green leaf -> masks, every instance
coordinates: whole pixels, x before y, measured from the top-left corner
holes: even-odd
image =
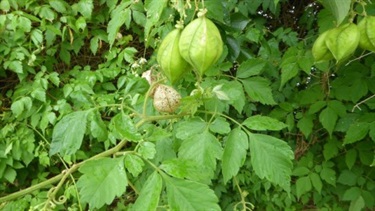
[[[251,76],[259,75],[263,70],[267,63],[263,59],[255,58],[251,58],[253,59],[249,59],[244,62],[238,67],[236,75],[239,78],[247,78]]]
[[[233,176],[237,175],[238,172],[240,168],[244,163],[249,145],[248,135],[239,128],[234,128],[230,133],[226,139],[222,161],[222,171],[224,182],[225,183],[227,183]]]
[[[146,0],[145,3],[145,8],[147,12],[147,18],[146,23],[144,28],[145,32],[144,35],[147,40],[152,27],[156,27],[155,26],[158,22],[165,7],[167,6],[168,0]]]
[[[8,68],[9,66],[9,69],[16,73],[21,74],[23,73],[23,67],[21,61],[14,60],[10,62]]]
[[[51,156],[59,152],[62,156],[74,154],[80,148],[86,129],[87,111],[76,111],[65,116],[56,124],[53,130],[52,139],[49,155]]]
[[[322,124],[325,129],[329,132],[330,136],[332,136],[332,133],[336,124],[337,118],[338,120],[338,115],[336,114],[334,110],[333,111],[330,107],[326,107],[320,114],[319,116],[319,120]]]
[[[371,139],[375,142],[375,121],[371,123],[369,127],[369,135]]]
[[[25,109],[27,110],[27,111],[31,109],[33,103],[30,97],[22,97],[22,98],[18,100],[13,102],[11,106],[11,110],[15,115],[16,117],[20,116]]]
[[[125,48],[123,52],[124,52],[124,57],[125,61],[129,62],[130,63],[134,62],[134,58],[133,58],[137,52],[138,52],[136,48],[132,47],[128,47],[126,48]]]
[[[78,4],[76,5],[78,5],[78,9],[77,11],[81,13],[86,19],[91,19],[91,15],[94,7],[93,0],[80,0]]]
[[[344,104],[340,101],[334,100],[330,101],[329,101],[327,106],[331,108],[331,109],[335,111],[335,113],[339,115],[341,117],[345,116],[346,114],[346,108]]]
[[[155,144],[151,142],[142,142],[139,147],[138,150],[138,152],[143,158],[148,159],[153,159],[156,153]]]
[[[348,131],[346,133],[344,140],[343,145],[354,143],[363,139],[367,134],[368,133],[370,124],[365,122],[357,122],[359,123],[355,123],[350,126]]]
[[[223,83],[223,87],[221,89],[229,98],[229,104],[230,104],[240,113],[242,113],[243,108],[246,103],[245,100],[246,100],[244,91],[241,83],[237,81],[220,81],[220,83]]]
[[[292,172],[292,159],[294,159],[294,154],[292,150],[289,145],[285,142],[277,138],[270,136],[262,134],[250,134],[250,142],[251,162],[255,172],[261,179],[265,178],[271,182],[278,185],[288,192],[290,191],[290,176]]]
[[[78,180],[77,185],[80,194],[80,198],[84,203],[88,203],[91,209],[99,208],[106,204],[111,204],[116,197],[120,197],[125,191],[128,184],[123,162],[123,157],[118,158],[102,158],[85,162],[78,170],[83,174]]]
[[[361,189],[358,187],[350,187],[350,188],[346,190],[342,197],[342,200],[347,201],[352,201],[358,198],[361,194]]]
[[[246,119],[242,124],[249,128],[249,129],[261,131],[272,130],[276,131],[281,130],[286,127],[287,127],[287,125],[273,118],[265,116],[257,115],[253,116],[252,116]]]
[[[323,154],[326,161],[332,159],[330,158],[334,158],[337,154],[338,155],[339,150],[338,147],[338,141],[331,139],[329,139],[327,143],[324,145]]]
[[[65,13],[67,9],[66,6],[66,2],[65,2],[61,0],[50,0],[49,2],[50,6],[58,12],[63,13]]]
[[[323,0],[322,2],[325,8],[327,8],[332,13],[336,20],[336,24],[338,25],[342,24],[341,23],[345,18],[348,14],[351,4],[351,0]]]
[[[349,211],[354,211],[363,210],[364,207],[365,209],[365,201],[362,196],[358,196],[355,200],[352,200],[350,204]]]
[[[216,168],[216,159],[220,159],[222,156],[222,148],[218,140],[210,133],[207,130],[202,133],[194,135],[187,139],[183,141],[179,150],[179,158],[191,160],[194,160],[200,165],[206,166],[212,173]]]
[[[284,86],[286,82],[287,82],[298,74],[299,70],[299,66],[297,62],[298,61],[297,58],[293,57],[291,58],[286,59],[288,60],[283,61],[283,63],[281,66],[281,80],[280,89]]]
[[[308,192],[312,189],[312,185],[309,177],[307,176],[299,178],[298,178],[296,182],[296,192],[297,198],[300,198],[303,194]]]
[[[134,211],[143,210],[152,211],[156,211],[159,203],[160,196],[162,189],[162,179],[159,174],[155,171],[154,173],[150,175],[144,184],[138,197],[136,201],[130,210]]]
[[[292,175],[295,176],[301,177],[302,176],[308,175],[310,173],[310,169],[304,166],[298,166],[300,167],[295,167],[297,168],[293,169]]]
[[[357,182],[358,178],[358,177],[354,172],[347,170],[343,170],[337,180],[338,183],[350,186],[355,186]]]
[[[171,159],[163,161],[162,165],[160,165],[160,168],[171,176],[182,179],[184,179],[184,178],[198,182],[206,183],[210,183],[210,178],[209,180],[210,175],[207,173],[207,169],[205,166],[199,165],[196,161],[192,160],[181,159],[173,158],[175,159]]]
[[[171,210],[221,210],[218,204],[218,199],[213,190],[212,190],[206,185],[199,183],[191,181],[174,178],[170,177],[166,175],[162,175],[165,182],[167,193],[169,208]]]
[[[191,118],[191,119],[181,122],[177,125],[176,133],[176,137],[180,139],[184,140],[192,136],[203,132],[207,125],[202,119],[198,118]]]
[[[355,149],[351,149],[347,151],[345,155],[345,160],[346,164],[350,170],[353,167],[357,159],[357,151]]]
[[[336,182],[336,175],[335,171],[329,168],[323,168],[320,173],[320,175],[321,179],[322,179],[328,183],[334,186],[335,186]]]
[[[3,179],[4,178],[10,183],[14,183],[14,182],[16,178],[17,174],[16,170],[15,170],[12,168],[8,166],[5,171],[3,175]]]
[[[301,131],[304,135],[306,137],[308,137],[311,133],[313,129],[314,124],[313,123],[313,116],[311,115],[308,115],[304,116],[298,121],[297,126]]]
[[[276,103],[273,98],[272,91],[270,87],[270,83],[269,80],[265,79],[266,78],[255,76],[257,77],[253,77],[246,79],[242,80],[243,85],[246,92],[252,100],[260,102],[263,104],[267,104],[271,105],[276,104]]]
[[[319,194],[321,194],[322,189],[323,185],[319,175],[316,173],[314,172],[309,175],[309,176],[312,184],[316,191],[318,191]]]
[[[106,126],[101,117],[99,112],[95,112],[92,114],[92,118],[90,124],[90,129],[92,136],[98,139],[98,141],[103,141],[107,140],[108,136],[108,132]]]
[[[230,131],[231,130],[230,125],[223,117],[217,117],[210,125],[209,127],[212,132],[220,134],[228,134]]]
[[[144,164],[143,160],[137,156],[132,154],[127,154],[124,161],[126,169],[126,170],[131,173],[134,177],[137,177],[142,171]]]
[[[120,5],[116,6],[116,7],[111,13],[111,18],[109,22],[107,27],[108,39],[109,44],[112,46],[116,38],[118,32],[121,26],[127,21],[127,17],[126,14],[128,13],[126,8],[133,2],[130,1],[123,1]]]
[[[111,119],[109,126],[110,129],[115,138],[122,140],[122,139],[126,139],[130,141],[139,141],[141,138],[141,136],[137,131],[133,122],[130,117],[122,113],[119,113]]]

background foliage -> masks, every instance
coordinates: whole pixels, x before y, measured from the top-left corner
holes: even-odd
[[[81,0],[77,1],[59,0],[40,1],[30,0],[1,0],[0,7],[0,209],[5,210],[84,210],[88,209],[109,210],[246,210],[302,210],[306,209],[339,210],[373,209],[375,202],[374,142],[375,138],[375,70],[373,53],[359,50],[343,63],[328,62],[315,64],[311,52],[312,45],[319,34],[340,24],[348,22],[348,14],[357,14],[354,23],[366,15],[375,15],[375,5],[365,0],[300,1],[296,0],[209,0],[202,1],[180,0]],[[188,73],[182,82],[174,87],[185,97],[177,114],[158,114],[153,108],[149,95],[150,85],[140,75],[148,69],[160,76],[155,57],[160,41],[183,15],[186,24],[195,18],[196,8],[208,8],[207,16],[218,26],[225,44],[224,53],[219,63],[212,67],[198,86],[192,73]]]

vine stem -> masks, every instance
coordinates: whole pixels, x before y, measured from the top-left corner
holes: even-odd
[[[362,104],[375,97],[375,94],[365,99],[353,106],[352,111],[353,113],[355,109],[358,108],[360,111],[361,109],[359,106]]]
[[[30,187],[11,194],[5,196],[0,198],[0,203],[13,200],[20,197],[33,192],[40,189],[45,188],[45,187],[59,182],[59,181],[65,181],[66,178],[74,172],[78,170],[82,165],[89,161],[104,157],[110,156],[120,151],[126,144],[128,140],[123,140],[112,148],[107,150],[92,157],[79,163],[75,164],[70,168],[63,171],[59,174],[45,181],[39,183]],[[136,128],[140,127],[147,122],[159,120],[163,120],[179,118],[187,115],[185,114],[179,114],[177,115],[169,115],[151,116],[145,117],[136,124]],[[63,182],[60,182],[58,187],[62,187],[61,186]]]

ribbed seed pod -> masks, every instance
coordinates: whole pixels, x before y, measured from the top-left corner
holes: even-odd
[[[326,31],[320,35],[319,36],[314,43],[312,50],[312,53],[316,63],[321,62],[322,62],[330,60],[334,58],[332,54],[329,50],[327,46],[326,47],[326,42],[325,42],[328,31]]]
[[[174,84],[182,78],[183,74],[191,69],[188,63],[181,57],[179,49],[179,42],[181,34],[181,29],[175,29],[168,33],[162,42],[159,48],[157,55],[157,60],[159,64],[164,75],[169,79],[172,84]]]
[[[375,17],[373,16],[366,16],[358,23],[358,27],[360,34],[360,38],[359,45],[362,49],[371,51],[375,51]]]
[[[358,46],[360,38],[360,33],[358,27],[353,23],[348,23],[339,27],[329,30],[327,35],[326,36],[326,44],[328,48],[331,52],[336,60],[338,62],[346,58],[355,51]]]
[[[181,35],[179,44],[180,52],[181,56],[192,66],[197,73],[201,76],[215,63],[217,62],[222,54],[223,50],[223,42],[219,31],[215,24],[210,20],[203,15],[188,24],[183,30]]]

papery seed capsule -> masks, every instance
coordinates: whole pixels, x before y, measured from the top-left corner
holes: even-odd
[[[219,31],[215,24],[210,20],[203,15],[194,20],[186,26],[182,32],[180,39],[179,45],[180,51],[181,56],[188,62],[201,77],[210,67],[218,61],[222,54],[223,50],[223,42]]]
[[[314,43],[312,50],[312,53],[315,60],[315,62],[319,62],[328,61],[328,60],[333,59],[333,56],[326,45],[326,44],[325,40],[328,33],[328,30],[320,35],[319,36]]]
[[[155,89],[153,104],[155,109],[160,112],[163,112],[172,113],[178,108],[180,104],[181,96],[175,89],[169,86],[160,84]]]
[[[360,38],[359,45],[362,49],[371,51],[375,51],[375,30],[374,32],[375,26],[375,17],[373,16],[366,16],[358,23],[358,27],[360,34]]]

